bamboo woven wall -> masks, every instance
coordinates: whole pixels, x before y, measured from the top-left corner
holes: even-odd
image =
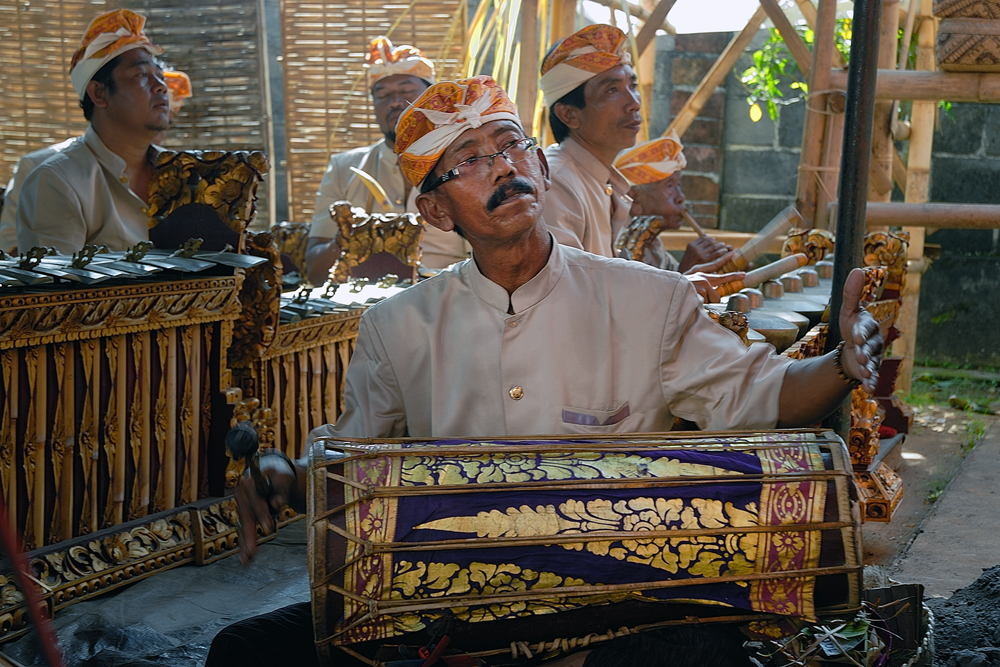
[[[257,0],[32,0],[0,0],[0,129],[0,184],[6,183],[19,156],[82,133],[87,126],[70,84],[67,66],[87,25],[97,14],[124,6],[147,16],[146,32],[154,42],[166,48],[163,58],[171,66],[190,74],[194,94],[177,116],[164,144],[172,149],[266,150],[266,120],[260,59],[261,32]],[[264,182],[259,190],[257,226],[266,225],[268,191]]]
[[[311,221],[316,191],[331,154],[374,143],[381,135],[374,121],[367,81],[363,74],[363,61],[370,39],[386,32],[408,7],[408,3],[386,3],[379,0],[342,0],[329,4],[310,0],[283,0],[282,21],[286,148],[290,220]],[[413,7],[390,36],[394,44],[410,43],[420,48],[438,65],[438,78],[455,77],[464,44],[464,22],[446,50],[449,28],[462,4],[461,0],[414,0]]]

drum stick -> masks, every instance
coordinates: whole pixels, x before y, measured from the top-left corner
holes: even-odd
[[[801,216],[794,206],[788,206],[776,216],[756,235],[745,243],[722,268],[719,272],[724,273],[743,270],[755,259],[761,254],[768,243],[778,236],[785,233],[795,225],[804,224]]]
[[[720,296],[727,296],[735,293],[746,287],[755,287],[767,281],[804,266],[809,261],[805,254],[801,253],[785,257],[763,267],[747,272],[743,280],[738,280],[715,287]]]
[[[682,214],[685,221],[697,234],[700,237],[706,236],[705,232],[697,222],[692,217],[687,210],[683,210]]]

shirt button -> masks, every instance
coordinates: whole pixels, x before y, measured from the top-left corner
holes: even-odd
[[[396,199],[395,202],[396,205],[402,205],[403,201],[402,199]]]
[[[119,177],[120,182],[123,183],[123,184],[128,182],[128,177],[124,175],[123,175]]]
[[[514,400],[520,400],[523,396],[523,389],[519,386],[514,386],[509,392],[510,397]]]
[[[518,321],[513,321],[509,323],[510,328],[511,327],[515,327],[518,325]]]
[[[140,210],[142,214],[148,214],[149,210],[147,207],[142,207]]]

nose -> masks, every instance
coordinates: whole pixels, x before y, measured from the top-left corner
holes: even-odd
[[[154,85],[154,89],[166,93],[168,90],[164,75],[161,73],[153,73]]]
[[[632,112],[638,111],[641,107],[641,94],[638,88],[634,89],[635,90],[630,89],[630,94],[631,100],[629,106],[629,110]]]
[[[501,153],[491,158],[489,167],[490,167],[491,180],[495,182],[512,175],[516,174],[516,170],[514,164],[508,156]]]

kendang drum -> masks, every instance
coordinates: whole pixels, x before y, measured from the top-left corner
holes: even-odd
[[[328,664],[340,649],[369,663],[381,647],[446,632],[452,649],[491,663],[571,647],[623,633],[691,620],[740,621],[789,616],[811,622],[823,615],[848,613],[859,608],[862,570],[860,521],[849,456],[842,441],[829,430],[664,434],[590,438],[551,437],[459,440],[377,440],[317,439],[310,452],[309,502],[310,578],[317,648]]]

